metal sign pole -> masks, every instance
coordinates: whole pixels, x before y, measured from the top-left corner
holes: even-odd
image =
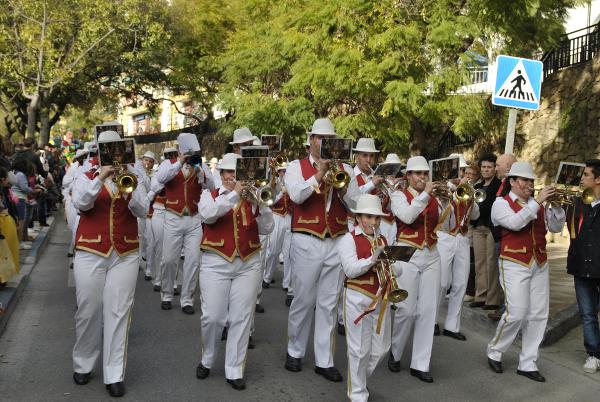
[[[515,133],[517,116],[517,109],[513,108],[510,108],[509,111],[505,147],[504,154],[513,154],[513,150]]]

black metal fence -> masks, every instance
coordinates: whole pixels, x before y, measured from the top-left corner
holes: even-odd
[[[544,69],[544,78],[561,69],[589,61],[600,51],[600,24],[596,24],[591,26],[566,34],[558,47],[546,53],[542,58]]]

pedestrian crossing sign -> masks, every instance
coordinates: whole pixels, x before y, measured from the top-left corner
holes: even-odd
[[[543,63],[539,61],[502,55],[497,57],[497,70],[492,101],[493,105],[531,110],[539,110],[540,100]]]

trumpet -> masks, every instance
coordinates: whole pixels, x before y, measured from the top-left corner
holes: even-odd
[[[404,301],[408,296],[408,292],[405,290],[400,288],[397,282],[396,275],[391,265],[393,262],[384,251],[384,258],[376,266],[376,272],[380,285],[380,287],[384,289],[390,302],[394,304]],[[373,239],[371,243],[372,251],[373,253],[378,247],[386,245],[380,237],[375,226],[372,226],[373,230]]]
[[[286,165],[286,153],[283,151],[275,155],[271,158],[272,163],[272,167],[276,169],[285,167]]]
[[[481,189],[475,189],[469,184],[459,184],[454,192],[454,196],[457,201],[462,202],[469,202],[473,200],[478,203],[483,202],[487,196],[486,192]]]
[[[120,193],[129,194],[133,192],[137,188],[138,182],[136,175],[126,170],[126,166],[121,165],[119,161],[113,161],[113,167],[115,172],[113,176],[113,181],[115,182]]]
[[[350,180],[350,176],[345,170],[340,168],[337,160],[333,160],[330,165],[330,170],[329,168],[328,174],[330,174],[332,178],[332,186],[337,189],[340,190],[344,188],[349,184]]]
[[[243,189],[242,193],[242,197],[257,203],[260,207],[269,207],[273,205],[275,200],[274,193],[271,187],[265,184],[261,185],[264,181],[258,180],[254,182],[244,182],[247,186]]]
[[[445,183],[441,181],[437,181],[439,182],[434,182],[434,187],[432,191],[433,195],[443,199],[449,200],[453,197],[453,193],[449,188],[446,183]]]
[[[581,191],[577,191],[571,190],[567,188],[556,188],[554,194],[547,200],[550,204],[550,206],[557,205],[573,205],[577,198],[581,198],[582,203],[588,205],[594,202],[595,196],[592,188],[586,188]]]

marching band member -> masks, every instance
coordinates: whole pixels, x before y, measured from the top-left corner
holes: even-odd
[[[252,146],[258,138],[253,135],[247,126],[234,130],[233,139],[229,144],[232,145],[233,151],[236,155],[241,155],[241,151],[240,148],[244,146]]]
[[[161,287],[161,308],[169,311],[172,307],[173,292],[176,274],[182,250],[186,256],[183,263],[183,276],[180,300],[182,311],[187,314],[194,314],[193,297],[196,289],[198,268],[200,263],[200,250],[198,246],[202,237],[202,231],[201,222],[198,215],[198,204],[203,188],[214,189],[213,179],[210,171],[206,165],[196,165],[191,162],[193,154],[200,151],[200,147],[194,134],[188,133],[181,133],[177,139],[179,155],[177,159],[164,160],[155,174],[158,184],[164,186],[165,196],[165,209],[162,264],[160,269],[163,273]]]
[[[437,247],[440,258],[441,276],[441,283],[438,301],[437,311],[445,298],[447,290],[451,287],[448,303],[448,308],[444,325],[443,335],[462,341],[467,339],[460,331],[460,316],[464,297],[466,290],[470,266],[470,243],[467,234],[470,221],[479,217],[479,208],[472,195],[469,200],[461,200],[454,196],[449,200],[441,202],[446,216],[442,215],[436,232],[438,238]],[[449,157],[460,156],[459,166],[461,175],[468,166],[462,155],[454,154]],[[464,185],[468,185],[466,177],[462,176],[460,183]],[[434,335],[439,335],[439,327],[436,323]]]
[[[306,158],[290,163],[285,176],[286,188],[293,203],[291,260],[292,278],[295,296],[290,307],[288,326],[288,343],[285,369],[294,372],[301,371],[301,359],[305,354],[313,319],[315,317],[314,350],[316,367],[314,371],[331,381],[342,381],[342,376],[334,366],[333,358],[334,338],[338,303],[342,284],[342,272],[339,266],[340,262],[336,248],[337,238],[348,231],[346,205],[351,205],[352,201],[345,190],[338,190],[331,186],[329,177],[330,161],[320,159],[321,139],[327,137],[337,137],[330,119],[322,118],[315,121],[310,132],[310,153]],[[343,164],[343,168],[352,179],[352,168]]]
[[[388,244],[384,237],[377,237],[376,230],[384,214],[379,197],[369,194],[363,194],[358,197],[356,208],[351,211],[355,214],[357,224],[353,231],[344,235],[336,246],[340,256],[342,268],[346,276],[344,295],[344,320],[347,324],[346,335],[348,362],[348,396],[351,401],[368,401],[369,393],[366,384],[377,365],[390,348],[390,335],[391,317],[383,299],[373,306],[373,304],[380,296],[380,283],[376,269],[378,250],[373,248],[373,244],[377,244],[378,248]]]
[[[72,196],[73,184],[79,173],[87,171],[84,165],[85,159],[89,152],[86,150],[77,150],[74,158],[63,178],[62,183],[62,190],[67,226],[72,234],[68,250],[68,256],[72,258],[75,244],[75,236],[79,221],[79,215],[77,210],[72,203]]]
[[[149,247],[152,241],[151,237],[152,233],[151,227],[149,219],[151,218],[151,212],[150,210],[147,216],[138,220],[138,224],[140,233],[140,255],[142,260],[146,262],[144,280],[149,281],[153,279],[154,265],[155,264],[151,251]],[[144,178],[144,185],[146,186],[147,194],[150,190],[150,183],[153,172],[153,168],[156,161],[156,155],[151,151],[146,151],[142,157],[140,164],[140,173]]]
[[[111,396],[119,397],[125,394],[123,381],[126,361],[127,337],[137,278],[139,241],[136,217],[145,217],[148,206],[144,186],[139,186],[130,194],[122,194],[111,178],[115,170],[110,166],[102,166],[99,171],[89,171],[78,176],[72,192],[72,203],[80,212],[80,220],[76,237],[76,255],[74,261],[74,275],[78,308],[75,315],[76,340],[73,352],[74,382],[79,385],[87,384],[98,357],[102,351],[104,382]],[[99,143],[120,140],[119,135],[113,131],[104,131],[98,138]]]
[[[515,162],[508,173],[505,185],[510,185],[510,193],[496,199],[491,210],[492,223],[501,228],[502,233],[500,243],[500,280],[506,296],[506,309],[501,318],[496,333],[487,348],[488,364],[495,373],[502,373],[502,355],[511,346],[518,332],[522,331],[522,346],[517,374],[522,375],[535,381],[544,382],[545,378],[539,373],[537,365],[538,349],[543,339],[549,311],[549,270],[546,251],[546,234],[548,230],[556,233],[561,231],[565,221],[565,213],[561,206],[546,208],[541,206],[555,191],[554,187],[546,186],[533,198],[533,187],[535,176],[531,165],[525,162]]]
[[[209,374],[216,356],[220,332],[227,323],[229,327],[227,339],[225,362],[225,375],[228,383],[236,390],[245,389],[244,368],[253,314],[252,307],[255,302],[262,272],[259,252],[260,248],[259,234],[269,234],[273,229],[274,224],[271,210],[266,207],[261,207],[243,197],[244,190],[253,191],[241,182],[235,182],[236,159],[240,156],[230,153],[224,156],[220,168],[220,173],[223,187],[205,192],[200,200],[199,211],[205,226],[201,247],[204,253],[200,276],[202,312],[202,358],[196,372],[197,378],[205,379]]]
[[[397,243],[418,247],[408,263],[403,263],[403,274],[399,279],[399,286],[408,291],[408,298],[397,305],[393,327],[391,351],[388,362],[388,368],[393,372],[400,372],[400,361],[414,323],[413,347],[410,374],[429,384],[434,381],[429,371],[436,311],[440,285],[440,258],[436,247],[437,239],[435,232],[439,217],[439,205],[436,198],[432,196],[433,183],[428,181],[429,165],[423,156],[415,156],[408,159],[406,170],[409,187],[405,190],[393,192],[391,196],[391,209],[397,219]]]

